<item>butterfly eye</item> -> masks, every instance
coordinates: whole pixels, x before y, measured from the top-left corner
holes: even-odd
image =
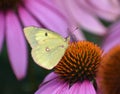
[[[45,36],[48,36],[48,33],[46,31]]]

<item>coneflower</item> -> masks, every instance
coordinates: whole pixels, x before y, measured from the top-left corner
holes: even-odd
[[[58,64],[54,69],[54,72],[53,72],[46,77],[43,83],[35,94],[48,94],[46,93],[53,94],[96,94],[96,91],[94,85],[93,85],[95,82],[96,73],[99,66],[100,61],[101,63],[101,58],[102,52],[100,48],[96,45],[93,43],[86,41],[78,41],[80,42],[76,42],[70,43],[70,44],[64,55]]]

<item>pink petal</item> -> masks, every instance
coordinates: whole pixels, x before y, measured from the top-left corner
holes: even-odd
[[[70,94],[96,94],[96,92],[94,88],[92,83],[88,81],[84,81],[83,83],[77,82],[70,88],[69,93]]]
[[[97,1],[92,0],[90,1],[86,0],[86,2],[89,2],[90,6],[94,7],[92,8],[96,13],[96,15],[97,13],[99,17],[100,15],[100,17],[109,21],[115,21],[118,17],[119,19],[120,14],[120,10],[119,12],[120,6],[118,7],[117,7],[113,5],[112,6],[112,2],[108,0],[102,0],[97,3],[95,2]]]
[[[118,19],[118,15],[115,14],[110,12],[107,12],[103,10],[98,9],[97,6],[96,6],[93,4],[91,4],[91,1],[85,0],[77,0],[77,1],[80,7],[81,6],[83,9],[84,10],[90,13],[91,14],[93,14],[100,17],[101,18],[108,21],[115,21],[116,19],[117,17]],[[99,2],[99,1],[98,0],[98,2]],[[101,6],[102,6],[102,5],[101,4]]]
[[[59,10],[60,11],[64,14],[70,25],[73,24],[77,24],[73,17],[72,17],[70,12],[69,14],[69,11],[67,7],[67,3],[66,3],[61,0],[52,0],[52,2],[55,6],[56,4],[56,6]]]
[[[61,16],[58,12],[54,10],[55,8],[56,7],[49,6],[47,3],[43,2],[40,3],[36,1],[36,2],[32,0],[31,1],[29,0],[28,1],[26,4],[26,7],[30,10],[28,11],[32,11],[30,12],[34,14],[33,15],[37,18],[38,18],[39,21],[46,27],[56,32],[57,32],[65,37],[68,36],[66,32],[64,31],[66,31],[68,26],[67,25],[66,20],[62,17],[64,16]]]
[[[120,21],[117,22],[108,28],[109,34],[106,36],[105,37],[103,41],[102,47],[105,53],[107,52],[113,47],[118,44],[120,44]]]
[[[95,88],[94,88],[92,83],[88,81],[84,81],[81,85],[79,89],[79,93],[77,94],[96,94]]]
[[[69,84],[67,83],[62,83],[61,81],[61,85],[58,87],[57,88],[59,89],[55,90],[56,91],[52,93],[55,94],[69,94]]]
[[[6,15],[6,36],[7,40],[6,38],[7,44],[9,57],[11,62],[10,62],[14,72],[18,80],[19,79],[23,79],[21,78],[25,77],[27,68],[27,52],[26,45],[23,33],[22,28],[20,24],[16,14],[11,11],[8,11]]]
[[[69,92],[69,94],[82,94],[84,93],[79,93],[79,90],[81,86],[81,83],[78,82],[74,84],[70,87]]]
[[[63,1],[59,0],[53,0],[51,1],[55,6],[56,4],[56,6],[59,10],[65,14],[65,16],[69,17],[69,15],[67,15],[66,8],[65,7],[65,3]]]
[[[112,41],[111,43],[107,43],[102,46],[102,48],[104,51],[104,53],[108,52],[111,48],[118,44],[120,44],[120,39],[116,39],[116,41]]]
[[[117,7],[119,8],[120,7],[119,3],[120,5],[120,1],[118,0],[111,0],[110,5],[111,3],[114,7],[118,8]]]
[[[20,6],[19,7],[18,9],[19,15],[25,27],[28,26],[35,26],[42,27],[40,25],[34,17],[32,17],[31,13],[30,13],[24,8]]]
[[[59,80],[61,79],[55,79],[45,84],[38,89],[35,93],[36,94],[66,94],[61,92],[66,92],[68,89],[69,88],[67,84],[60,81]]]
[[[56,79],[58,77],[57,74],[56,74],[53,72],[52,72],[48,74],[45,78],[43,82],[43,83],[49,81],[53,79]]]
[[[5,20],[4,16],[2,12],[0,12],[0,53],[2,48],[4,37],[5,24],[5,22],[4,24]]]
[[[104,45],[106,43],[111,43],[111,39],[113,41],[115,41],[117,37],[118,39],[120,35],[119,36],[120,30],[120,21],[118,22],[117,22],[111,26],[109,27],[107,31],[108,31],[108,33],[105,37],[104,41]]]
[[[68,15],[72,17],[70,18],[74,17],[74,20],[82,26],[80,27],[84,27],[82,28],[89,30],[89,32],[90,32],[100,35],[104,35],[105,33],[106,28],[103,26],[95,16],[86,12],[77,5],[77,2],[73,1],[70,2],[69,0],[65,0],[64,3],[66,4],[67,12],[69,12],[69,14]]]
[[[96,3],[96,0],[91,0],[91,3],[100,9],[104,11],[113,13],[114,14],[119,14],[120,12],[119,10],[120,6],[119,7],[119,8],[111,4],[113,3],[109,0],[101,0],[97,2],[99,3]]]

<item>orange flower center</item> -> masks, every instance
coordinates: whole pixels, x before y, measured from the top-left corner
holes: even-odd
[[[4,11],[7,10],[11,9],[15,10],[16,9],[18,4],[22,2],[22,0],[0,0],[0,10]]]
[[[65,54],[61,60],[55,68],[55,73],[57,73],[60,77],[61,78],[70,83],[71,83],[71,84],[76,82],[79,81],[81,82],[85,80],[90,80],[90,81],[94,80],[95,75],[96,77],[96,72],[98,67],[101,60],[101,56],[102,52],[100,48],[96,45],[90,42],[86,41],[81,41],[77,42],[71,43],[65,53]]]

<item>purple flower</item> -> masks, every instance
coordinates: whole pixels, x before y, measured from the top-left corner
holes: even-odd
[[[35,94],[48,94],[46,93],[53,94],[96,94],[96,92],[95,88],[93,84],[95,84],[95,80],[96,74],[97,69],[101,60],[101,56],[102,52],[100,48],[96,45],[90,42],[86,41],[78,41],[80,42],[75,42],[71,43],[65,53],[65,54],[61,60],[58,64],[54,69],[54,72],[50,73],[44,80],[42,84],[41,84],[39,88],[36,92]]]
[[[0,3],[0,42],[0,51],[1,51],[4,39],[6,41],[7,45],[8,52],[11,65],[12,68],[17,78],[17,79],[21,79],[25,77],[27,68],[27,57],[28,57],[27,53],[27,49],[25,39],[23,33],[23,27],[30,26],[35,26],[47,28],[51,30],[56,31],[60,34],[64,36],[68,36],[67,32],[66,32],[68,28],[68,24],[64,15],[60,13],[52,3],[46,0],[6,0],[1,0]]]

